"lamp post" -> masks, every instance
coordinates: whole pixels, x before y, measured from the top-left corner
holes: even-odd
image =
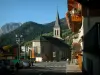
[[[23,35],[17,35],[16,33],[16,42],[18,45],[17,55],[17,59],[21,60],[20,59],[20,53],[21,47],[20,49],[21,45],[22,41],[23,43]]]

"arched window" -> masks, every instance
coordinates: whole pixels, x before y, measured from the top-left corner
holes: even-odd
[[[58,29],[57,31],[57,37],[58,35]]]
[[[55,33],[56,36],[56,29],[54,33]]]

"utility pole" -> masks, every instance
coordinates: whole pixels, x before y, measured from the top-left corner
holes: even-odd
[[[16,33],[16,42],[18,45],[17,58],[19,60],[20,60],[20,56],[21,44],[23,41],[23,35],[17,35]]]
[[[27,56],[26,52],[27,48],[27,45],[25,45],[25,52],[24,55],[25,53],[24,58],[25,60]]]

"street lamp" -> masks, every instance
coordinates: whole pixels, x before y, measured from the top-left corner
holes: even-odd
[[[17,58],[18,59],[20,60],[20,52],[21,48],[20,50],[21,44],[23,41],[23,35],[17,35],[16,33],[16,42],[18,45]]]

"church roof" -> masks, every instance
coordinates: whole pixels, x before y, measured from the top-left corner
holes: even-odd
[[[56,28],[60,27],[60,23],[59,14],[57,10],[57,14],[55,23],[54,27],[58,27]]]
[[[41,40],[44,39],[48,41],[54,45],[62,49],[70,49],[70,46],[63,41],[63,40],[49,36],[43,36],[42,35]]]

